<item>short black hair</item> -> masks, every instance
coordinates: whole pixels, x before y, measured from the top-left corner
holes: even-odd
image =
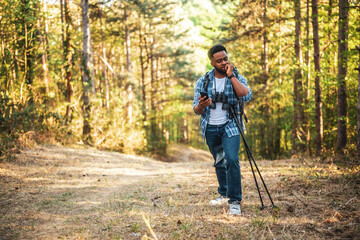
[[[225,51],[227,53],[226,49],[223,45],[219,44],[215,45],[209,49],[208,53],[208,57],[211,61],[212,59],[214,54],[218,52]]]

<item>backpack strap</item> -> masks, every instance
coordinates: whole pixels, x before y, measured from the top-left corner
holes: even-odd
[[[245,122],[248,123],[248,120],[246,114],[244,112],[244,101],[239,97],[237,95],[233,86],[233,90],[238,102],[239,108],[239,113],[241,118],[244,118]],[[239,74],[236,67],[235,66],[234,72],[236,76],[236,78],[239,78]]]
[[[244,118],[245,122],[248,123],[248,120],[246,114],[244,112],[244,104],[243,100],[239,97],[237,95],[233,87],[232,86],[235,95],[237,99],[239,106],[239,111],[241,118]],[[205,93],[206,92],[210,81],[210,76],[209,78],[210,71],[205,74],[203,85]],[[239,74],[236,67],[235,66],[234,72],[237,78],[239,78]]]
[[[207,92],[207,89],[210,81],[209,72],[211,71],[208,72],[205,74],[203,88],[204,86],[204,91]]]

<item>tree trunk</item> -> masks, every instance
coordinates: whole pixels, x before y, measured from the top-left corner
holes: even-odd
[[[263,78],[266,91],[267,90],[268,90],[269,69],[268,64],[268,36],[267,21],[268,23],[267,14],[268,0],[264,0],[263,2],[264,6],[263,19],[263,25],[264,29],[263,36]],[[272,154],[274,149],[273,142],[273,131],[270,135],[268,131],[267,137],[264,136],[266,143],[264,147],[266,148],[266,158],[268,159],[272,159]],[[264,111],[265,118],[267,123],[270,123],[270,108],[269,103],[270,102],[266,101]],[[266,94],[269,92],[267,91],[264,93]]]
[[[72,83],[72,61],[71,42],[70,44],[71,38],[70,29],[71,25],[71,21],[69,7],[69,0],[65,0],[64,5],[65,25],[65,29],[64,50],[64,59],[66,63],[65,68],[66,86],[66,94],[67,106],[65,118],[65,124],[67,124],[72,121],[71,120],[72,116],[71,104],[73,92]]]
[[[64,48],[64,38],[65,40],[64,33],[64,18],[63,14],[64,16],[63,4],[63,0],[60,0],[60,8],[61,24],[61,29],[62,45],[63,50]]]
[[[357,111],[357,127],[356,131],[357,135],[356,134],[357,142],[357,152],[359,159],[360,157],[360,45],[358,45],[357,49],[359,52],[359,64],[357,69],[358,71],[358,89],[357,87],[358,92],[358,96]],[[357,27],[357,30],[360,34],[360,25],[358,29]]]
[[[304,113],[303,115],[303,102],[302,79],[303,75],[302,70],[302,66],[303,60],[302,60],[301,37],[301,0],[296,0],[295,3],[295,53],[297,68],[295,71],[293,86],[294,86],[293,108],[293,121],[292,136],[292,140],[293,154],[296,154],[299,150],[303,152],[305,147],[303,138],[304,132],[302,126]]]
[[[144,119],[145,122],[147,118],[146,107],[146,97],[145,78],[145,71],[143,51],[143,38],[141,26],[141,22],[140,21],[139,34],[139,40],[140,56],[141,74],[141,85],[140,83],[142,94],[142,112]],[[146,40],[145,43],[146,45]]]
[[[281,114],[282,110],[280,104],[281,98],[280,94],[279,96],[278,94],[276,108],[277,106],[277,116],[278,114],[276,125],[276,135],[274,140],[275,158],[276,159],[278,158],[281,153],[281,143],[282,135],[281,137],[282,129],[282,119]],[[283,44],[279,43],[279,55],[278,53],[279,61],[279,83],[281,89],[282,81],[282,45]],[[279,16],[283,15],[282,14],[282,1],[280,1],[279,4],[280,5],[279,12]],[[282,29],[282,25],[280,21],[278,31],[281,35]],[[286,141],[285,144],[286,146]]]
[[[342,152],[346,145],[347,141],[347,129],[346,125],[347,119],[347,107],[346,84],[347,66],[348,36],[348,7],[349,5],[348,0],[339,0],[339,21],[338,44],[338,73],[337,77],[338,85],[338,107],[337,140],[337,151]]]
[[[318,4],[317,0],[312,0],[312,13],[313,35],[314,56],[315,74],[315,103],[316,107],[315,118],[316,140],[316,155],[320,155],[322,150],[323,130],[323,118],[322,109],[321,82],[320,78],[321,74],[320,63],[320,52],[319,35],[318,30],[319,32],[318,17]]]
[[[107,67],[105,62],[103,60],[102,70],[103,78],[104,76],[105,90],[106,108],[109,113],[110,92],[109,94],[109,82],[107,72]],[[103,13],[101,7],[100,5],[100,20],[101,28],[100,26],[101,33],[102,51],[102,53],[104,60],[107,60],[106,53],[105,41],[104,36],[104,25]]]
[[[150,134],[153,136],[156,136],[156,115],[155,96],[155,80],[156,82],[155,76],[156,78],[155,71],[155,64],[154,47],[155,42],[154,37],[155,36],[151,36],[150,56],[150,73],[151,77],[150,92],[150,97],[151,115],[150,122],[151,130]],[[151,25],[150,28],[151,30]]]
[[[133,122],[133,98],[133,93],[131,77],[131,43],[129,26],[128,22],[128,18],[129,16],[126,7],[124,9],[125,35],[125,39],[126,59],[126,63],[128,80],[126,86],[125,84],[128,98],[127,107],[127,119],[129,123]]]
[[[309,154],[310,156],[311,154],[311,144],[310,137],[311,139],[310,130],[310,113],[309,109],[310,91],[311,68],[310,63],[310,10],[310,0],[307,0],[306,13],[306,47],[305,58],[307,74],[306,75],[306,80],[304,86],[305,97],[304,102],[304,121],[303,123],[305,136],[306,138],[306,143]]]
[[[32,104],[34,101],[33,86],[32,86],[34,79],[35,68],[33,65],[36,60],[35,53],[35,42],[33,34],[34,26],[38,17],[36,14],[37,8],[35,3],[28,0],[24,0],[26,1],[22,1],[21,8],[21,19],[22,23],[21,34],[24,39],[20,39],[21,49],[24,58],[23,61],[24,66],[22,70],[23,72],[23,79],[21,84],[20,93],[21,94],[20,99],[23,103]],[[29,95],[25,97],[23,92],[24,83]]]
[[[127,108],[127,121],[130,125],[131,124],[134,122],[133,111],[133,103],[134,97],[133,88],[133,84],[129,82],[127,85],[126,92],[127,90],[127,101],[128,99]]]
[[[281,118],[279,113],[278,115],[275,127],[276,127],[275,132],[274,140],[273,142],[274,148],[273,153],[274,151],[274,159],[278,159],[276,158],[280,155],[281,149]],[[279,104],[278,107],[279,111],[280,109]]]
[[[283,69],[282,62],[283,64],[282,51],[282,45],[280,41],[279,48],[279,56],[278,54],[279,58],[279,81],[281,85],[282,83],[282,77]],[[280,4],[279,12],[279,16],[282,16],[282,0],[280,0],[279,6]],[[279,25],[279,33],[282,33],[282,23],[280,20]]]
[[[260,108],[263,115],[265,119],[265,123],[260,126],[260,135],[262,136],[260,140],[260,146],[261,150],[260,151],[262,156],[270,160],[272,154],[273,148],[273,142],[272,140],[273,136],[272,132],[266,132],[266,124],[270,122],[270,109],[269,104],[266,100],[265,102]],[[264,99],[268,93],[268,80],[269,76],[268,67],[268,41],[267,18],[267,6],[268,2],[267,0],[263,0],[262,5],[263,3],[263,26],[264,30],[263,35],[263,42],[262,63],[262,67],[261,82],[264,86]]]
[[[125,31],[125,40],[126,58],[126,62],[128,77],[131,78],[131,51],[130,44],[131,46],[130,35],[130,31],[128,25],[128,18],[129,16],[127,12],[126,8],[124,9],[124,13]]]
[[[82,14],[83,39],[83,74],[82,78],[83,86],[83,138],[85,142],[91,141],[90,135],[91,131],[90,122],[89,124],[90,116],[90,112],[91,106],[90,108],[89,88],[91,85],[91,81],[89,67],[90,43],[90,39],[89,16],[89,5],[88,0],[81,0]]]
[[[42,61],[43,73],[43,77],[45,88],[46,96],[50,95],[49,94],[48,72],[48,32],[47,15],[47,8],[46,3],[47,2],[43,1],[43,15],[44,15],[41,29],[40,40],[42,47]]]
[[[89,58],[90,62],[91,80],[91,92],[94,97],[96,96],[96,90],[95,73],[94,56],[93,46],[92,41],[91,34],[90,23],[89,25]]]

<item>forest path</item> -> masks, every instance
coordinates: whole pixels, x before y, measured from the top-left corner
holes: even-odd
[[[174,178],[181,179],[190,174],[197,174],[188,163],[184,164],[178,162],[188,162],[195,159],[199,160],[201,165],[207,165],[206,170],[212,170],[210,162],[211,156],[208,152],[178,145],[172,145],[168,162],[158,161],[150,158],[98,150],[89,148],[83,149],[76,149],[67,147],[50,145],[41,145],[31,149],[23,151],[10,163],[0,163],[1,191],[0,203],[2,216],[0,220],[0,240],[5,239],[17,232],[16,238],[27,239],[40,238],[47,239],[56,238],[59,232],[64,233],[69,226],[68,221],[74,216],[85,216],[84,213],[91,211],[106,203],[115,196],[126,196],[132,193],[139,186],[162,179]],[[3,224],[5,219],[10,220],[9,224]],[[71,198],[71,204],[67,203]],[[209,162],[200,162],[205,160]]]
[[[359,219],[359,180],[358,175],[343,176],[350,170],[322,164],[315,165],[306,161],[289,160],[275,161],[257,161],[274,200],[281,210],[273,213],[270,207],[259,213],[259,201],[251,171],[247,162],[241,162],[244,199],[242,205],[243,215],[239,217],[231,217],[227,215],[228,206],[211,207],[207,202],[216,195],[217,182],[210,154],[204,151],[177,145],[169,148],[171,162],[160,161],[150,158],[92,149],[76,149],[68,147],[48,145],[39,145],[32,149],[22,151],[16,158],[0,163],[0,239],[141,239],[152,234],[146,224],[147,220],[159,239],[267,239],[271,238],[284,239],[320,239],[334,236],[353,237],[359,233],[359,227],[356,223]],[[263,192],[265,203],[269,207],[269,201]]]

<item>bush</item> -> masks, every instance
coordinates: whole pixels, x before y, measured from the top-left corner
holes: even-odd
[[[0,157],[3,158],[14,152],[13,150],[19,149],[24,142],[24,139],[28,139],[28,136],[34,137],[34,133],[48,132],[55,125],[59,122],[60,118],[58,114],[47,111],[44,105],[33,103],[30,104],[26,103],[15,103],[12,99],[5,95],[0,97]]]

